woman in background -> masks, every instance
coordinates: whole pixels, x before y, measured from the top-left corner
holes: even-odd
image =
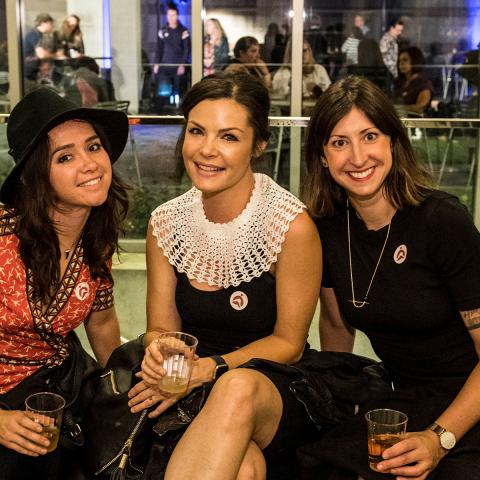
[[[425,58],[421,50],[418,47],[412,46],[401,50],[399,54],[398,65],[399,75],[395,81],[394,102],[407,112],[412,112],[416,114],[421,114],[430,104],[432,97],[433,88],[431,83],[424,75]]]
[[[205,27],[204,54],[204,76],[210,75],[224,68],[228,64],[229,58],[229,49],[228,40],[223,28],[219,20],[215,18],[211,18],[206,21]]]
[[[80,27],[80,18],[76,15],[69,15],[63,22],[60,29],[57,33],[57,38],[58,46],[63,57],[72,58],[76,58],[85,53],[83,38],[83,34]]]
[[[331,82],[326,69],[321,65],[314,62],[312,50],[308,41],[304,40],[303,45],[302,87],[302,93],[304,98],[308,99],[317,98],[327,89]],[[284,60],[284,65],[274,74],[273,81],[273,93],[287,96],[290,94],[291,80],[291,59],[292,55],[291,46],[291,39],[287,44]]]

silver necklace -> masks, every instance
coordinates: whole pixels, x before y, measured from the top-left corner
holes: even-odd
[[[384,242],[377,262],[370,281],[366,292],[363,301],[359,301],[355,299],[352,264],[351,245],[350,218],[349,202],[347,198],[347,225],[348,247],[349,258],[350,276],[352,296],[352,299],[348,301],[352,302],[353,306],[357,308],[362,308],[364,305],[369,303],[367,300],[374,279],[382,258],[389,236],[391,224],[391,221],[388,226],[386,237]]]

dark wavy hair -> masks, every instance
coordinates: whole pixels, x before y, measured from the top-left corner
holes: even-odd
[[[346,195],[344,189],[335,182],[328,169],[321,165],[321,160],[324,155],[324,149],[336,124],[355,107],[362,111],[379,130],[390,137],[392,152],[392,167],[385,180],[384,187],[386,197],[398,210],[408,206],[415,206],[422,202],[433,188],[433,184],[431,176],[416,159],[406,131],[391,102],[383,91],[366,78],[351,75],[335,82],[322,94],[314,108],[306,134],[305,145],[307,172],[303,192],[303,198],[312,215],[318,217],[332,216],[338,207],[345,205]]]
[[[400,50],[398,59],[402,53],[406,53],[409,55],[412,68],[412,73],[419,73],[423,72],[425,63],[426,63],[425,57],[422,51],[418,47],[414,46],[410,46],[404,48]]]
[[[44,302],[48,302],[59,281],[59,264],[61,252],[54,222],[50,218],[49,213],[56,205],[56,197],[50,183],[50,160],[48,135],[45,135],[31,154],[26,167],[22,173],[22,179],[17,188],[13,203],[17,216],[16,233],[20,241],[20,254],[25,267],[32,271],[35,292]],[[113,254],[119,251],[118,239],[123,230],[122,225],[128,211],[127,186],[112,171],[112,180],[107,199],[102,205],[92,208],[84,228],[82,237],[85,262],[88,266],[93,279],[99,278],[112,281],[109,263]],[[111,149],[101,127],[95,122],[89,121],[98,135],[106,151],[110,154]]]
[[[206,77],[191,87],[184,97],[181,108],[183,116],[188,120],[189,113],[196,105],[205,100],[231,99],[244,107],[248,113],[248,119],[254,133],[252,149],[254,151],[261,141],[268,142],[270,135],[268,124],[268,116],[270,108],[270,100],[268,91],[262,82],[256,78],[248,74],[238,72],[232,73],[220,72]],[[182,151],[185,135],[186,125],[185,123],[176,145],[176,156],[178,161],[183,161]],[[257,159],[262,155],[255,155]]]

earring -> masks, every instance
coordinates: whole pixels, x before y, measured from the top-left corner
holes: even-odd
[[[322,167],[327,168],[328,168],[328,164],[325,158],[323,158],[322,157],[321,162]]]

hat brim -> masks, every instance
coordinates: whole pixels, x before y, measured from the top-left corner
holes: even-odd
[[[1,187],[0,192],[0,201],[7,205],[11,205],[14,199],[16,189],[21,177],[23,170],[28,162],[29,156],[38,143],[41,137],[59,124],[69,120],[83,120],[96,122],[100,125],[109,145],[109,156],[112,164],[119,158],[125,147],[128,137],[128,132],[129,128],[127,115],[124,112],[112,110],[88,108],[79,108],[66,111],[54,117],[40,129],[34,138],[22,153],[16,164],[7,177]]]

